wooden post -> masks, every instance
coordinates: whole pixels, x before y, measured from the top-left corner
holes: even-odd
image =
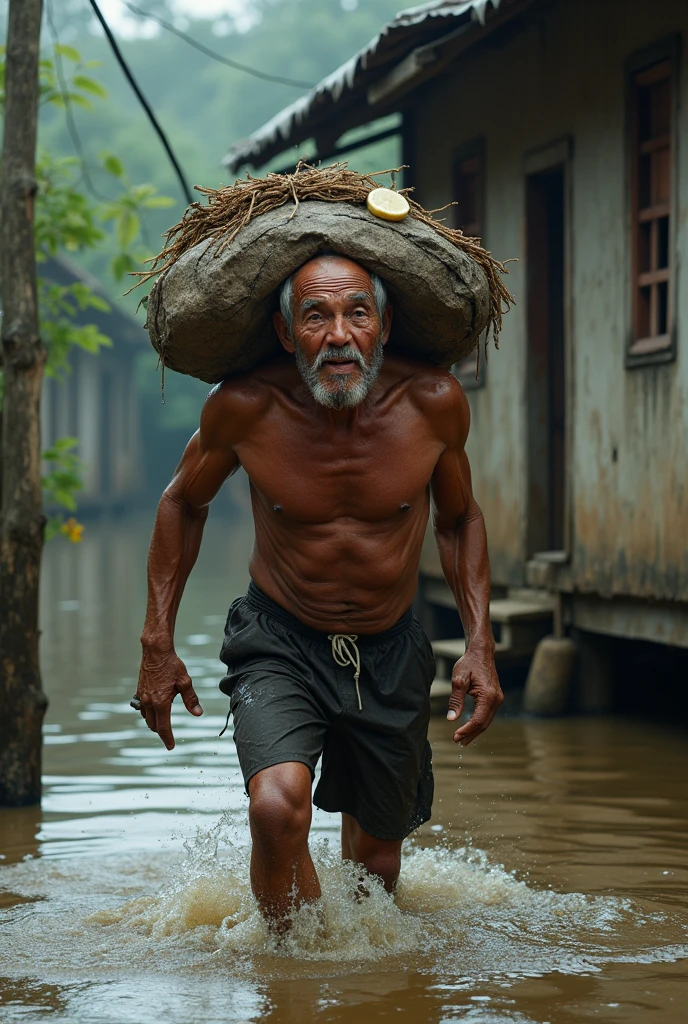
[[[34,238],[35,158],[39,85],[39,43],[43,0],[10,0],[6,60],[6,97],[0,202],[0,280],[3,312],[2,345],[4,384],[2,444],[2,506],[0,512],[0,806],[21,806],[41,801],[41,726],[47,702],[42,690],[38,659],[38,611],[39,577],[44,527],[41,498],[41,457],[39,407],[46,352],[39,335]]]

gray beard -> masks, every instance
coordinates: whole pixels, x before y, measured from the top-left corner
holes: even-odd
[[[368,395],[379,374],[384,355],[384,347],[380,336],[368,363],[354,347],[348,345],[342,348],[329,348],[318,354],[313,364],[309,364],[300,347],[295,342],[295,354],[296,364],[300,374],[315,401],[322,405],[335,410],[355,407],[362,403]],[[327,383],[322,382],[320,372],[325,362],[334,360],[353,361],[358,365],[360,372],[359,378],[354,384],[354,374],[340,374],[329,377]]]

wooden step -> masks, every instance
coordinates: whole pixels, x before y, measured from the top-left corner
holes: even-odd
[[[450,659],[454,662],[463,656],[465,653],[466,646],[464,637],[463,638],[447,639],[432,641],[432,646],[435,656]],[[497,657],[508,649],[502,642],[495,645],[495,657]]]
[[[436,640],[431,642],[432,647],[435,657],[448,658],[455,661],[462,657],[466,648],[465,639],[461,638],[454,639]]]
[[[523,596],[494,599],[490,602],[490,620],[496,623],[509,625],[528,622],[537,622],[550,623],[553,612],[553,601],[550,597],[543,599],[542,594],[533,594],[532,600]],[[428,603],[457,610],[454,597],[445,581],[431,581],[426,584],[424,592],[424,598]]]
[[[554,597],[552,593],[544,589],[528,587],[510,587],[505,596],[509,599],[552,608],[554,604]]]
[[[461,638],[432,641],[432,646],[436,659],[444,664],[448,663],[450,667],[465,654],[465,640]],[[495,646],[495,660],[497,664],[510,664],[517,661],[526,660],[532,655],[533,651],[531,647],[514,647],[499,641]]]
[[[495,623],[506,624],[512,624],[524,622],[537,622],[550,623],[553,615],[553,608],[540,601],[532,601],[518,600],[511,598],[507,598],[490,601],[490,620]]]
[[[511,648],[525,649],[533,651],[541,639],[553,630],[553,608],[540,602],[516,600],[512,598],[507,598],[490,602],[490,619],[495,626],[497,635],[502,643]]]

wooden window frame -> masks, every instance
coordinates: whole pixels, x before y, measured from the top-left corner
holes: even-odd
[[[673,35],[630,57],[626,62],[626,83],[627,197],[629,253],[629,281],[630,293],[627,305],[630,315],[626,349],[626,368],[633,368],[674,361],[676,357],[677,317],[677,254],[676,250],[677,186],[679,179],[677,132],[679,88],[679,36]],[[641,149],[656,145],[659,139],[650,140],[643,145],[639,142],[638,109],[638,88],[663,80],[667,74],[671,85],[669,140],[670,195],[667,203],[641,210],[639,194],[639,160]],[[650,287],[653,307],[657,300],[656,286],[665,282],[668,287],[666,329],[662,334],[655,333],[645,337],[639,336],[640,302],[640,287]],[[645,223],[651,223],[651,259],[655,262],[660,220],[668,216],[667,251],[667,268],[640,271],[641,232]],[[650,313],[656,323],[656,306]]]
[[[462,144],[454,151],[452,163],[452,199],[457,201],[458,189],[458,178],[460,165],[471,159],[476,159],[479,163],[479,177],[481,185],[478,201],[477,220],[474,224],[466,226],[471,234],[475,231],[484,244],[485,224],[486,160],[485,137],[478,136]],[[485,386],[487,370],[487,361],[482,351],[480,359],[480,377],[476,380],[476,366],[477,358],[475,350],[471,355],[453,365],[451,371],[466,391],[476,390]],[[458,213],[455,206],[453,210],[452,226],[465,230],[464,225],[458,223]]]

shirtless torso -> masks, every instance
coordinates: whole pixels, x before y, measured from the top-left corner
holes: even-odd
[[[211,401],[218,404],[218,419],[228,418],[225,410],[247,404],[245,432],[233,439],[233,453],[250,478],[256,538],[250,565],[251,577],[271,597],[313,628],[338,632],[377,633],[390,627],[413,602],[421,547],[429,512],[428,484],[447,445],[437,414],[433,423],[432,410],[452,404],[460,415],[461,395],[451,393],[458,386],[446,374],[396,358],[388,358],[368,401],[350,415],[346,424],[333,423],[326,410],[315,409],[292,361],[281,359],[247,380],[224,386]]]

